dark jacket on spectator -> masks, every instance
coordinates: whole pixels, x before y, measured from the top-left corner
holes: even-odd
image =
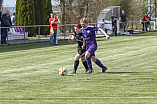
[[[11,27],[11,25],[8,20],[8,18],[6,14],[3,14],[1,20],[1,27]],[[7,28],[1,28],[2,33],[3,32],[7,32]]]
[[[1,23],[1,18],[2,12],[0,10],[0,21]]]

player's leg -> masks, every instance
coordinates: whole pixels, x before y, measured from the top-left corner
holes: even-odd
[[[89,47],[86,52],[85,57],[86,60],[89,67],[89,72],[87,73],[92,73],[93,71],[91,60],[91,56],[93,56],[95,51],[96,51],[97,47],[97,44],[94,44],[90,46]]]
[[[85,71],[84,71],[86,74],[89,69],[88,65],[86,61],[85,57],[81,57],[81,60],[85,68]]]
[[[71,73],[71,74],[75,74],[78,66],[79,64],[79,60],[81,57],[81,55],[80,54],[76,54],[74,62],[74,68],[72,72]]]
[[[87,73],[92,73],[93,71],[91,59],[91,56],[87,57],[89,58],[86,57],[86,61],[88,65],[89,69],[89,72]]]
[[[95,56],[91,56],[93,57],[91,58],[94,63],[95,61],[95,65],[96,63],[99,67],[103,68],[102,69],[103,74],[107,69],[108,68],[104,66],[99,59],[98,60]]]

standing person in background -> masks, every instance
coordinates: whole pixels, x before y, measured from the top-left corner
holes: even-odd
[[[8,17],[7,18],[10,24],[11,25],[12,25],[11,18],[10,14],[6,16]]]
[[[15,14],[14,12],[12,17],[11,15],[11,18],[12,26],[14,26],[15,20]]]
[[[2,17],[1,7],[0,9],[0,27],[1,25],[1,15]]]
[[[50,14],[51,18],[49,18],[50,28],[50,36],[51,34],[50,39],[50,45],[55,44],[53,45],[57,45],[57,27],[60,22],[56,15],[57,14],[52,13]],[[53,29],[52,30],[52,28],[53,28]]]
[[[114,15],[116,14],[114,12],[112,16],[111,15],[112,27],[113,33],[116,37],[117,35],[117,22],[118,18]]]
[[[149,11],[147,14],[147,22],[148,20],[147,25],[147,29],[149,32],[151,27],[149,26],[151,26],[150,23],[151,19],[151,15]]]
[[[9,14],[9,10],[7,10],[5,14],[4,13],[1,19],[1,27],[11,27],[11,23],[10,25],[8,18]],[[9,29],[6,28],[1,28],[1,44],[8,44],[6,43],[7,31]]]
[[[1,26],[1,15],[2,17],[1,6],[0,8],[0,28]],[[1,28],[0,30],[1,32]]]
[[[142,21],[143,27],[142,31],[147,31],[147,13],[145,13],[145,15],[143,17]]]
[[[104,66],[99,59],[97,59],[95,55],[95,51],[97,50],[97,46],[96,37],[95,31],[101,31],[106,37],[106,39],[109,39],[110,38],[108,34],[106,34],[106,32],[102,29],[97,27],[91,26],[88,25],[88,21],[87,18],[82,18],[80,21],[80,23],[82,27],[81,31],[83,35],[84,39],[85,40],[83,45],[87,46],[86,47],[86,51],[85,56],[89,69],[89,72],[87,73],[91,73],[95,70],[93,70],[91,60],[92,58],[92,61],[100,67],[102,68],[102,73],[106,73],[105,72],[107,69],[108,68]]]
[[[105,28],[105,24],[108,24],[104,19],[103,17],[99,22],[98,27],[104,30],[105,30],[106,34],[107,33],[107,29]]]
[[[127,15],[126,15],[124,10],[122,10],[122,13],[119,19],[120,23],[124,24],[123,25],[123,30],[125,33],[125,31],[127,24],[126,22],[128,21]]]

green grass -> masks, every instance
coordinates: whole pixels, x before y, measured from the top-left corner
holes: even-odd
[[[69,43],[66,41],[59,41],[59,45],[55,46],[50,46],[49,42],[43,43],[24,44],[20,45],[1,46],[0,49],[0,104],[19,104],[23,103],[28,104],[90,104],[115,104],[119,103],[134,104],[157,104],[157,32],[150,32],[142,34],[138,34],[131,36],[123,36],[111,37],[109,41],[104,38],[97,38],[98,46],[96,53],[97,58],[101,60],[102,63],[109,68],[105,74],[101,73],[101,69],[93,62],[93,67],[95,71],[91,74],[84,74],[84,68],[81,62],[78,68],[77,74],[71,75],[70,73],[73,68],[74,57],[77,52],[77,45],[76,41],[73,43]],[[64,66],[68,69],[69,73],[65,76],[60,76],[58,73],[58,69],[63,66]]]

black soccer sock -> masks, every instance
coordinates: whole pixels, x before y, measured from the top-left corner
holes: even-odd
[[[89,69],[89,68],[86,61],[85,61],[83,62],[82,62],[85,68],[85,69]]]
[[[76,71],[79,64],[79,60],[75,61],[74,62],[74,67],[75,71]]]

